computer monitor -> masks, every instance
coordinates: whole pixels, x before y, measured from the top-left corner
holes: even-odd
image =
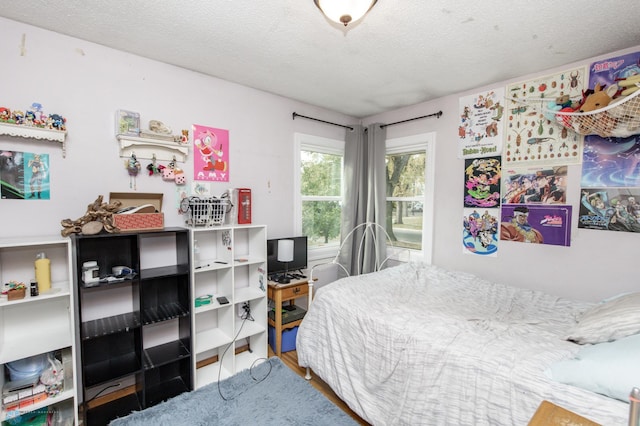
[[[298,236],[300,237],[295,237],[272,239],[267,240],[267,265],[269,278],[287,272],[294,273],[307,268],[307,236]],[[287,263],[278,261],[278,240],[294,240],[293,260]]]

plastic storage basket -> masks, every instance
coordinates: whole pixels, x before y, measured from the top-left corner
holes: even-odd
[[[231,205],[230,200],[213,197],[208,198],[192,197],[188,197],[187,216],[186,224],[190,226],[212,226],[224,224],[225,216]]]

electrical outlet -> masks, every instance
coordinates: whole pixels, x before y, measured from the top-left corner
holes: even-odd
[[[249,301],[245,301],[244,303],[238,304],[237,313],[240,318],[244,318],[246,316],[250,316],[251,310],[250,303]]]

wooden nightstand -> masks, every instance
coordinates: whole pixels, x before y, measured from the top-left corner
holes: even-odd
[[[528,426],[546,426],[561,425],[584,426],[602,426],[598,423],[594,422],[579,415],[554,404],[544,399],[528,424]]]
[[[289,329],[297,326],[301,323],[302,319],[282,324],[282,307],[283,303],[288,301],[292,302],[296,299],[305,296],[309,295],[309,285],[307,279],[303,280],[292,280],[291,283],[283,284],[271,281],[268,282],[268,298],[274,301],[275,317],[273,320],[269,317],[269,324],[275,328],[275,352],[278,357],[281,357],[282,339],[282,334],[283,330]]]

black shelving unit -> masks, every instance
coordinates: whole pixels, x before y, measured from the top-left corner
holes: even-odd
[[[77,309],[77,333],[80,350],[78,364],[81,371],[81,413],[87,426],[105,425],[115,418],[149,407],[193,388],[192,364],[190,259],[189,255],[190,239],[188,230],[181,228],[166,228],[161,231],[113,234],[101,234],[93,236],[73,235],[73,247]],[[128,266],[137,272],[132,278],[117,281],[107,280],[87,285],[83,283],[82,264],[90,259],[98,262],[100,277],[109,277],[113,266]],[[169,249],[175,252],[168,265],[145,267],[145,250],[152,250],[168,242]],[[164,334],[161,344],[156,343],[158,333]],[[155,339],[145,340],[147,335],[155,335]]]

